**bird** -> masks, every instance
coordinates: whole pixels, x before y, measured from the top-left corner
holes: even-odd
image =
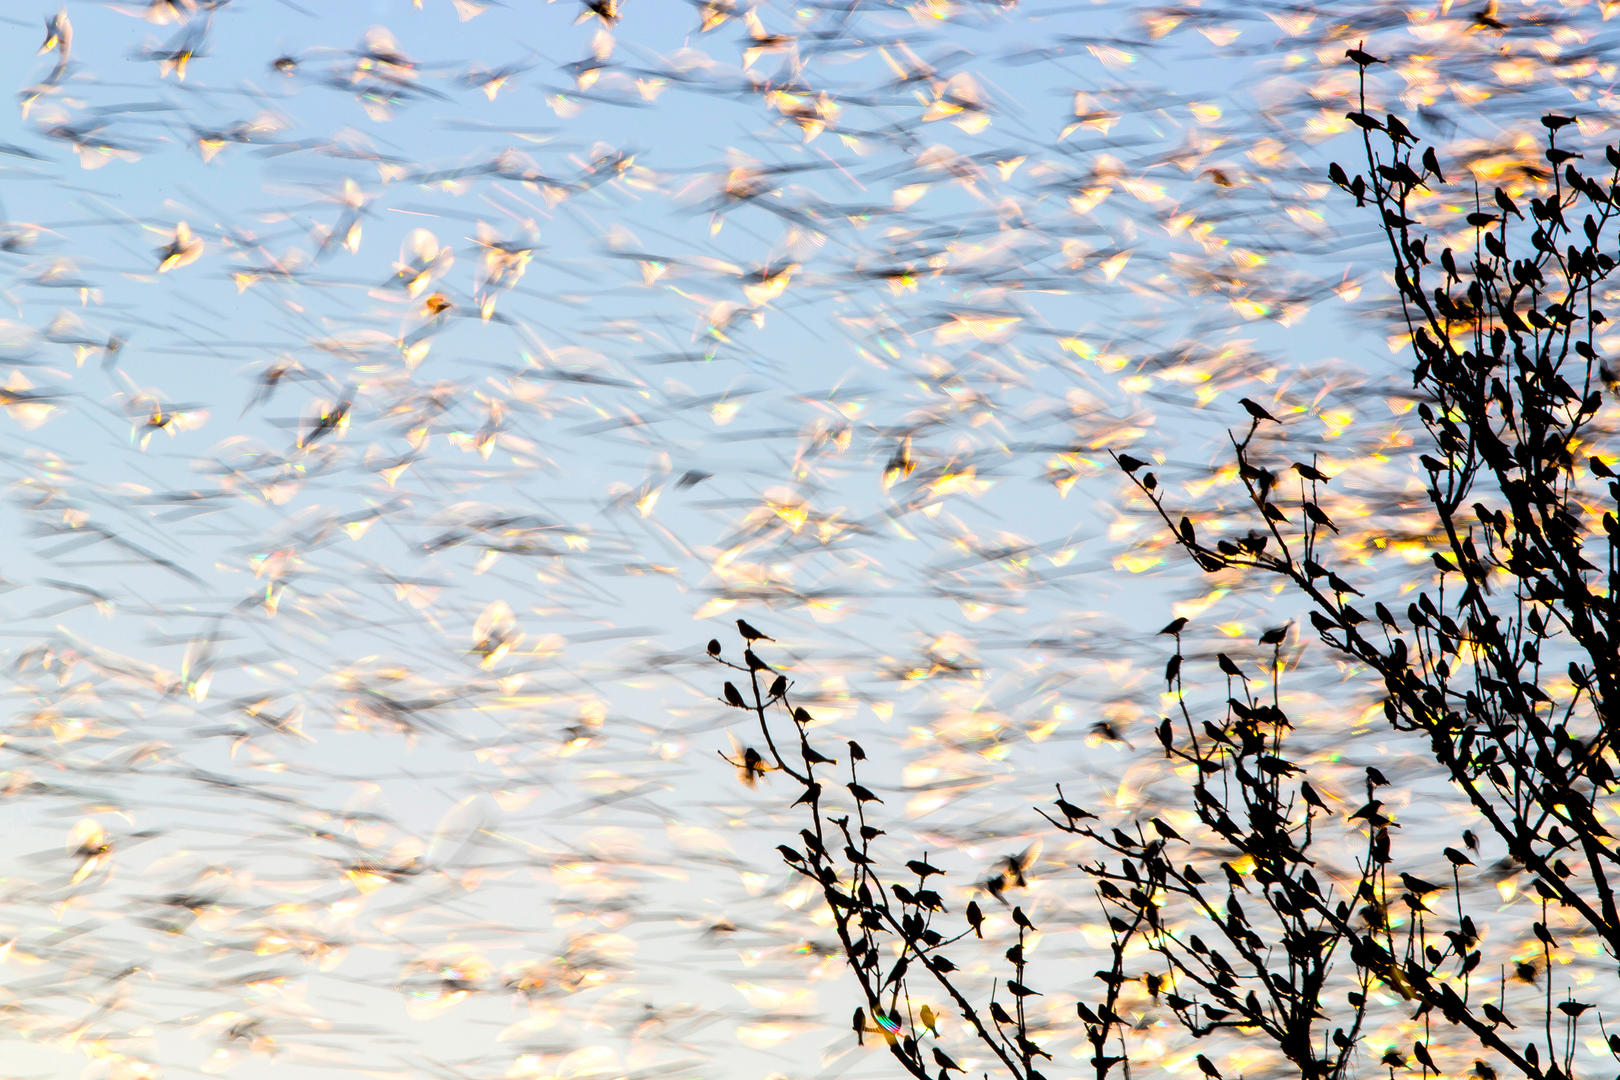
[[[981,882],[981,887],[1004,904],[1008,902],[1004,895],[1006,889],[1027,887],[1028,883],[1026,873],[1039,855],[1040,845],[1035,842],[1016,855],[1009,855],[1000,860],[989,876]]]
[[[1426,147],[1422,156],[1422,163],[1427,173],[1432,175],[1442,183],[1446,182],[1433,147]]]
[[[1412,892],[1421,896],[1442,890],[1443,886],[1422,879],[1402,871],[1399,876],[1404,887]]]
[[[186,221],[179,221],[176,226],[171,241],[159,250],[160,259],[157,268],[160,274],[192,263],[202,254],[204,247],[203,243],[194,237]]]
[[[1373,826],[1379,828],[1389,826],[1393,820],[1381,813],[1380,808],[1382,804],[1380,800],[1373,799],[1350,815],[1350,819],[1365,819]]]
[[[1168,839],[1180,840],[1186,842],[1182,836],[1171,826],[1158,817],[1153,817],[1150,822],[1157,833],[1163,838]]]
[[[1280,423],[1277,419],[1263,407],[1249,398],[1245,397],[1240,399],[1239,403],[1256,422],[1264,420],[1275,423]]]
[[[774,641],[774,639],[764,634],[746,621],[739,618],[736,623],[739,632],[746,641],[751,642],[759,640]]]
[[[1095,815],[1068,801],[1063,795],[1060,783],[1057,787],[1058,794],[1055,805],[1068,821],[1073,822],[1089,818],[1094,819]]]
[[[352,406],[352,398],[346,397],[333,405],[322,407],[315,424],[308,434],[301,439],[298,445],[302,449],[307,450],[320,440],[346,426]]]
[[[1432,1071],[1437,1075],[1443,1075],[1434,1060],[1426,1045],[1420,1041],[1415,1041],[1413,1047],[1413,1055],[1428,1071]]]
[[[39,56],[54,50],[59,55],[51,75],[47,79],[48,83],[58,83],[66,71],[72,54],[73,28],[66,9],[45,18],[45,37],[38,51]]]

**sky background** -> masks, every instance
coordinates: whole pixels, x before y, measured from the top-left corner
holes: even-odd
[[[853,1002],[811,903],[770,852],[793,822],[780,786],[745,787],[721,757],[751,736],[722,705],[703,642],[748,617],[830,735],[866,742],[896,835],[949,861],[961,883],[1033,839],[1050,785],[1128,810],[1159,780],[1149,752],[1166,649],[1153,633],[1178,612],[1218,639],[1245,642],[1294,614],[1285,602],[1182,566],[1106,457],[1110,448],[1152,457],[1205,529],[1236,493],[1222,451],[1246,395],[1283,417],[1276,453],[1330,463],[1348,531],[1339,552],[1376,581],[1428,556],[1402,529],[1417,501],[1403,376],[1369,218],[1324,182],[1328,160],[1354,161],[1352,43],[1388,56],[1368,89],[1488,184],[1532,153],[1540,110],[1579,111],[1583,141],[1612,139],[1612,34],[1594,5],[1515,4],[1500,31],[1457,7],[1352,3],[1317,12],[1291,7],[940,3],[706,5],[638,0],[613,23],[566,2],[70,3],[71,42],[35,55],[57,4],[11,3],[0,16],[17,105],[0,120],[5,657],[15,665],[0,761],[9,851],[0,861],[0,1076],[878,1076],[888,1067],[841,1032]],[[1406,753],[1363,717],[1369,689],[1295,636],[1294,706],[1322,719],[1316,746],[1346,770]],[[1075,988],[1095,935],[1064,849],[1046,845],[1034,901],[1081,930],[1048,954]],[[1428,207],[1453,230],[1461,195]],[[1167,1070],[1195,1068],[1166,1042]]]

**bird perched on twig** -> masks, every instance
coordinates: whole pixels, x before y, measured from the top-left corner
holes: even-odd
[[[736,620],[739,632],[747,641],[752,642],[757,640],[774,641],[774,639],[764,634],[742,619]]]

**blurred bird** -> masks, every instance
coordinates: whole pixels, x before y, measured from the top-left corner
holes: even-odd
[[[998,862],[996,869],[981,882],[981,887],[996,899],[1006,904],[1005,893],[1007,889],[1028,887],[1027,872],[1038,857],[1041,844],[1037,841],[1016,855],[1008,856]]]
[[[54,15],[45,17],[45,34],[44,39],[38,50],[39,55],[54,51],[58,54],[55,66],[46,81],[50,83],[59,82],[65,74],[71,58],[73,41],[73,28],[67,12],[63,9]]]
[[[333,404],[323,404],[320,408],[313,426],[306,435],[299,440],[298,445],[299,449],[308,450],[316,443],[346,426],[348,421],[353,402],[353,388],[351,387],[340,400]]]

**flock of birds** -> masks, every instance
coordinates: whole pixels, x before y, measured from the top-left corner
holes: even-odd
[[[54,0],[0,11],[16,105],[0,134],[0,445],[7,558],[0,575],[11,701],[0,727],[0,1057],[6,1077],[615,1077],[882,1074],[887,1061],[847,1037],[841,964],[814,902],[771,854],[793,814],[767,774],[740,785],[720,760],[749,738],[719,700],[700,643],[740,614],[773,638],[770,656],[822,722],[863,739],[893,822],[991,911],[1007,888],[1037,894],[1052,928],[1096,919],[1058,877],[1074,853],[1035,841],[1051,780],[1126,807],[1148,788],[1161,624],[1169,607],[1240,634],[1259,602],[1196,582],[1116,476],[1106,450],[1165,456],[1203,529],[1236,495],[1232,476],[1211,472],[1244,395],[1336,473],[1346,551],[1378,529],[1408,553],[1421,542],[1420,499],[1389,451],[1411,440],[1371,221],[1332,201],[1326,157],[1353,156],[1354,41],[1390,59],[1373,90],[1484,182],[1534,185],[1533,120],[1550,105],[1580,115],[1582,137],[1611,142],[1615,53],[1598,4],[1346,4],[1072,5],[1060,0],[392,0],[357,5],[272,0]]]

